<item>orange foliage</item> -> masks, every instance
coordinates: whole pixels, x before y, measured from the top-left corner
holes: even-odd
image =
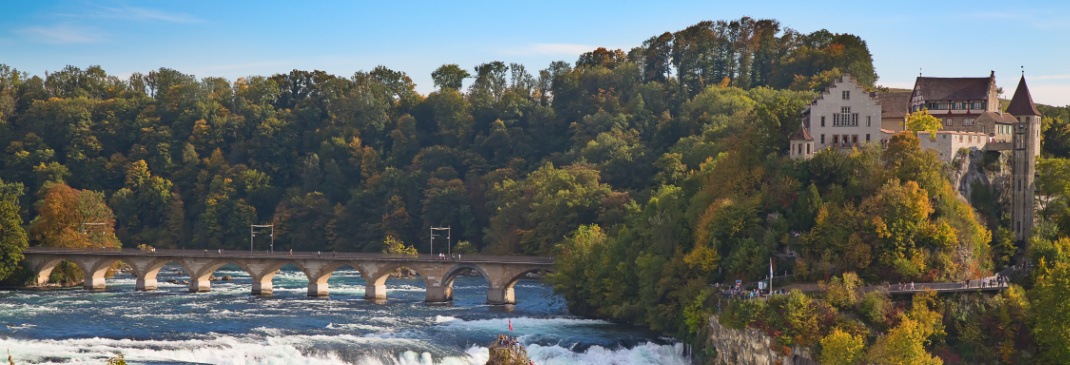
[[[104,202],[103,194],[92,191],[74,189],[65,184],[57,183],[48,189],[38,207],[38,217],[30,223],[30,238],[41,246],[60,247],[105,247],[120,248],[121,244],[114,234],[115,219],[112,211]]]

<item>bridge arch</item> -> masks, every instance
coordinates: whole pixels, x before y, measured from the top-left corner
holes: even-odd
[[[540,272],[553,272],[552,268],[543,267],[521,266],[521,267],[506,269],[502,270],[502,274],[495,282],[491,283],[488,289],[487,304],[516,304],[514,288],[515,284],[529,273]]]
[[[386,299],[386,293],[385,282],[396,269],[405,268],[413,271],[424,281],[427,292],[425,297],[430,301],[446,301],[444,294],[434,288],[441,288],[435,277],[439,278],[443,277],[431,267],[414,262],[402,261],[391,261],[387,262],[365,262],[365,271],[360,272],[366,279],[365,295],[365,299],[378,301]]]
[[[102,290],[106,288],[105,277],[108,269],[114,264],[119,261],[119,258],[113,257],[83,257],[81,258],[68,258],[67,260],[72,262],[82,269],[84,276],[83,286],[87,289],[98,290]]]
[[[49,283],[50,275],[57,265],[66,260],[64,257],[50,257],[45,259],[44,259],[30,265],[30,269],[37,275],[36,285],[44,285]]]
[[[492,284],[493,278],[484,268],[477,264],[471,263],[457,263],[445,271],[439,283],[441,285],[443,296],[446,301],[451,301],[453,298],[453,285],[456,278],[463,272],[470,270],[479,274],[486,282],[489,288]],[[427,288],[431,288],[430,284]]]
[[[184,268],[190,277],[189,286],[189,292],[206,292],[210,291],[211,286],[210,276],[221,267],[228,264],[233,264],[240,267],[248,272],[248,268],[240,259],[221,257],[208,260],[182,259],[176,260],[178,264]],[[250,276],[255,275],[251,271]]]
[[[142,257],[132,257],[123,261],[130,266],[136,278],[136,290],[156,290],[158,287],[157,276],[161,269],[168,264],[173,262],[182,266],[185,271],[189,270],[181,263],[168,258]]]
[[[353,268],[360,273],[361,277],[368,281],[368,276],[364,266],[355,261],[326,261],[298,260],[292,263],[305,274],[309,281],[308,288],[308,296],[325,296],[329,295],[329,286],[328,281],[332,274],[339,269],[346,266]]]

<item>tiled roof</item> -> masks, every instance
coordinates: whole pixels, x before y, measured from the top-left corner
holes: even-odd
[[[886,92],[877,94],[878,101],[881,106],[881,118],[903,118],[908,114],[909,108],[909,104],[912,93],[913,92],[908,91],[904,92]]]
[[[982,100],[987,99],[990,85],[990,77],[976,78],[951,78],[917,77],[916,82],[917,88],[921,90],[921,95],[926,101],[949,100]]]
[[[800,126],[800,128],[788,139],[793,141],[796,140],[813,140],[813,138],[806,128]]]
[[[1020,116],[1029,115],[1042,115],[1036,108],[1033,102],[1024,77],[1023,75],[1009,104],[1006,111],[1011,114]]]
[[[976,119],[976,123],[980,124],[987,123],[991,121],[994,123],[1008,124],[1012,124],[1017,122],[1016,118],[1012,115],[1008,113],[984,112]]]

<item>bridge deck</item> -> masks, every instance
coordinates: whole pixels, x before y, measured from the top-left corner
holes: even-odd
[[[317,259],[342,261],[356,259],[369,260],[396,261],[443,262],[437,254],[421,254],[414,256],[410,255],[394,254],[347,252],[317,252],[281,251],[277,252],[257,251],[225,250],[158,249],[153,250],[102,248],[91,249],[81,248],[49,247],[29,247],[23,253],[82,255],[132,256],[141,257],[177,257],[200,258],[206,257],[244,259]],[[449,258],[445,260],[478,263],[525,264],[553,264],[553,257],[529,256],[472,255],[461,255],[461,259]]]
[[[339,252],[280,252],[225,250],[127,249],[85,249],[45,247],[31,247],[24,251],[24,266],[37,273],[37,285],[48,284],[53,268],[65,260],[73,262],[85,273],[84,288],[97,290],[106,288],[106,274],[121,260],[136,276],[136,290],[154,290],[158,288],[156,276],[164,266],[170,263],[178,264],[189,277],[189,292],[210,291],[212,273],[226,264],[236,265],[248,273],[252,282],[251,294],[266,295],[272,292],[272,280],[279,269],[287,265],[294,265],[304,273],[309,280],[308,291],[309,296],[328,296],[328,280],[334,271],[344,266],[349,266],[358,271],[365,281],[365,299],[386,299],[386,280],[399,269],[406,268],[417,273],[425,281],[426,301],[431,302],[452,301],[453,279],[464,271],[474,271],[484,278],[488,283],[487,304],[515,303],[513,287],[519,279],[533,272],[553,272],[553,258],[526,256],[459,255],[451,259],[429,254],[415,255]]]

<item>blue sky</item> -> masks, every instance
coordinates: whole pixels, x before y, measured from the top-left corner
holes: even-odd
[[[477,64],[496,60],[521,63],[534,72],[557,60],[574,62],[579,54],[600,46],[627,50],[660,33],[677,31],[703,20],[737,19],[743,16],[778,19],[782,25],[806,33],[821,29],[858,35],[868,43],[881,85],[910,88],[920,69],[923,75],[945,77],[983,77],[996,70],[998,84],[1010,98],[1023,65],[1035,102],[1070,106],[1070,1],[917,1],[829,3],[810,1],[542,1],[538,2],[360,1],[126,1],[38,0],[34,1],[6,1],[0,4],[0,62],[38,76],[69,64],[81,67],[98,64],[111,74],[122,76],[167,67],[200,77],[221,76],[233,80],[240,76],[281,74],[293,69],[322,70],[344,77],[382,65],[408,73],[423,94],[433,89],[429,74],[441,64],[454,63],[470,70]]]

